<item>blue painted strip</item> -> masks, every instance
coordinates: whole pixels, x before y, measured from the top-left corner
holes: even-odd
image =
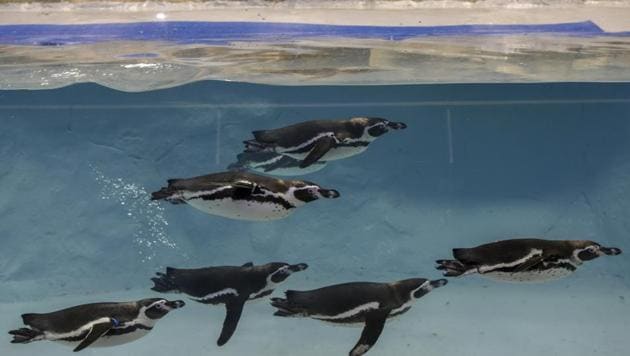
[[[0,25],[0,43],[19,45],[54,45],[81,44],[121,40],[152,41],[166,41],[180,43],[224,44],[234,41],[258,41],[271,42],[288,41],[305,38],[334,37],[344,38],[401,40],[415,37],[438,36],[465,36],[523,34],[562,34],[588,36],[605,34],[603,30],[591,21],[586,22],[534,25],[466,25],[444,26],[352,26],[305,24],[237,22],[155,22],[66,25]]]

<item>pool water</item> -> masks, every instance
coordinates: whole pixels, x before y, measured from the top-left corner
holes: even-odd
[[[389,282],[412,277],[442,278],[434,266],[436,259],[451,258],[451,249],[522,236],[552,239],[589,239],[630,252],[630,83],[478,84],[383,86],[273,86],[207,81],[158,91],[126,93],[87,83],[53,90],[0,92],[0,217],[0,331],[20,328],[22,313],[47,312],[79,304],[165,296],[150,290],[152,275],[167,266],[196,267],[279,261],[310,264],[308,270],[295,274],[277,288],[273,296],[281,296],[286,289],[310,289],[351,281]],[[570,277],[544,284],[514,284],[489,281],[476,276],[449,279],[449,284],[416,301],[408,313],[389,323],[369,355],[623,355],[630,347],[630,280],[627,254],[588,261]],[[207,215],[191,207],[150,201],[150,193],[165,185],[167,179],[190,177],[225,170],[255,130],[280,127],[307,120],[345,118],[355,116],[376,116],[406,123],[408,129],[389,133],[372,144],[364,154],[330,163],[318,172],[301,177],[340,191],[340,199],[322,199],[304,206],[286,219],[268,222],[248,222]],[[340,328],[308,319],[275,317],[267,300],[247,304],[236,333],[225,347],[216,346],[225,310],[192,302],[166,316],[149,335],[135,342],[111,348],[86,348],[83,355],[170,355],[174,354],[269,355],[346,355],[361,334],[361,328]],[[9,334],[0,345],[1,355],[65,355],[72,349],[54,343],[10,344]],[[169,295],[170,299],[186,299],[184,295]]]

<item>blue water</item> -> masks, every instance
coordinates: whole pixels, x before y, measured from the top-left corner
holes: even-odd
[[[154,296],[149,278],[165,266],[191,267],[273,261],[306,262],[311,268],[293,276],[274,293],[278,296],[286,289],[308,289],[350,281],[391,281],[413,277],[439,278],[433,260],[450,257],[450,250],[522,235],[553,239],[589,239],[630,251],[630,84],[434,85],[402,86],[275,87],[234,83],[202,82],[171,89],[131,94],[92,85],[78,85],[57,90],[0,92],[0,314],[0,331],[20,327],[22,312],[45,312],[87,302],[125,300]],[[474,276],[459,279],[417,301],[411,311],[389,324],[370,355],[623,355],[630,347],[627,332],[630,328],[630,261],[627,254],[586,262],[573,276],[547,284],[521,285],[493,282]],[[245,222],[210,216],[187,206],[150,203],[147,194],[162,187],[168,178],[187,177],[223,170],[235,157],[252,130],[277,127],[315,118],[343,118],[362,115],[383,117],[409,124],[407,130],[386,134],[361,155],[329,164],[326,168],[305,178],[342,193],[339,199],[318,201],[301,208],[287,219],[271,222]],[[164,318],[150,335],[133,343],[107,349],[85,349],[84,355],[254,354],[259,355],[346,355],[358,338],[361,329],[338,328],[311,320],[274,318],[267,302],[248,305],[234,338],[221,350],[214,344],[223,320],[223,307],[212,308],[192,303]],[[13,346],[8,335],[0,344],[1,355],[62,355],[72,352],[67,347],[47,342]]]

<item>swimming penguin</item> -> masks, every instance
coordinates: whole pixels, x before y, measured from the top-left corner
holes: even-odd
[[[224,304],[226,308],[226,314],[220,336],[216,342],[220,346],[226,344],[236,330],[245,302],[265,297],[271,294],[277,285],[285,280],[293,273],[307,269],[307,264],[301,263],[293,265],[275,262],[256,266],[249,262],[241,266],[224,266],[193,269],[178,269],[167,266],[166,273],[157,273],[157,277],[151,278],[155,285],[152,290],[159,292],[180,292],[191,296],[193,300],[205,304]]]
[[[179,300],[171,301],[160,298],[152,298],[133,302],[99,303],[81,305],[45,314],[22,314],[23,323],[29,327],[8,331],[13,337],[12,343],[29,343],[35,341],[46,340],[59,342],[75,346],[74,351],[78,352],[89,346],[96,347],[105,347],[118,345],[134,341],[148,334],[153,328],[156,322],[172,310],[183,307],[185,303]]]
[[[574,272],[584,261],[588,261],[604,255],[617,255],[622,252],[619,248],[609,247],[604,247],[594,241],[578,240],[548,240],[527,238],[529,239],[514,239],[495,242],[482,245],[472,248],[457,248],[453,249],[454,260],[438,260],[436,269],[444,271],[444,276],[460,276],[477,273],[482,276],[497,280],[513,282],[541,282],[553,280],[565,277]]]
[[[369,144],[377,138],[391,130],[406,129],[406,124],[399,122],[391,122],[382,118],[355,117],[350,119],[342,120],[324,120],[308,121],[281,128],[269,130],[253,131],[254,139],[245,141],[246,152],[257,152],[261,151],[278,153],[301,161],[300,168],[306,168],[318,161],[326,161],[342,159],[361,153],[366,150]]]
[[[327,162],[323,161],[318,161],[307,167],[303,168],[299,167],[302,162],[291,157],[271,152],[260,151],[262,152],[243,152],[237,156],[237,162],[233,163],[228,166],[228,170],[251,170],[263,173],[281,176],[295,176],[308,174],[316,172],[320,170],[326,166]]]
[[[152,200],[164,199],[174,204],[186,203],[209,214],[235,219],[264,221],[284,218],[291,214],[296,208],[320,198],[336,198],[340,196],[336,190],[326,189],[314,183],[300,180],[285,180],[239,171],[231,171],[184,179],[168,179],[168,186],[152,194]]]
[[[359,340],[350,352],[350,356],[359,356],[367,352],[377,341],[383,329],[387,319],[403,314],[409,310],[414,300],[422,297],[435,288],[441,287],[447,284],[447,280],[443,279],[430,281],[422,278],[416,278],[398,281],[393,283],[380,283],[358,282],[335,285],[308,291],[286,291],[286,298],[272,298],[271,305],[278,309],[274,315],[285,317],[306,317],[327,322],[342,324],[365,324]]]

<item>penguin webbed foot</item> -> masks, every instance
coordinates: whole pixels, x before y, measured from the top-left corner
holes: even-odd
[[[7,333],[13,336],[11,343],[29,343],[33,341],[38,337],[43,334],[39,331],[28,328],[19,328],[21,329],[12,330]]]
[[[466,273],[467,269],[465,265],[460,262],[456,260],[436,260],[437,265],[435,269],[444,271],[443,275],[447,277],[455,277],[460,276]]]
[[[290,303],[288,299],[280,298],[271,298],[271,305],[278,309],[274,314],[274,316],[285,317],[294,317],[307,316],[307,313],[303,309],[296,306]]]
[[[169,185],[169,187],[164,187],[159,190],[160,191],[153,192],[152,191],[150,200],[154,201],[159,200],[165,200],[173,204],[182,204],[186,202],[183,199],[179,198],[175,198],[173,197],[174,193],[173,188],[172,190]]]
[[[246,153],[259,152],[269,151],[270,150],[269,146],[254,139],[250,140],[243,141],[245,148],[244,152]]]
[[[151,290],[158,292],[166,292],[177,291],[178,287],[170,277],[166,273],[157,272],[156,277],[150,278],[154,285]]]

